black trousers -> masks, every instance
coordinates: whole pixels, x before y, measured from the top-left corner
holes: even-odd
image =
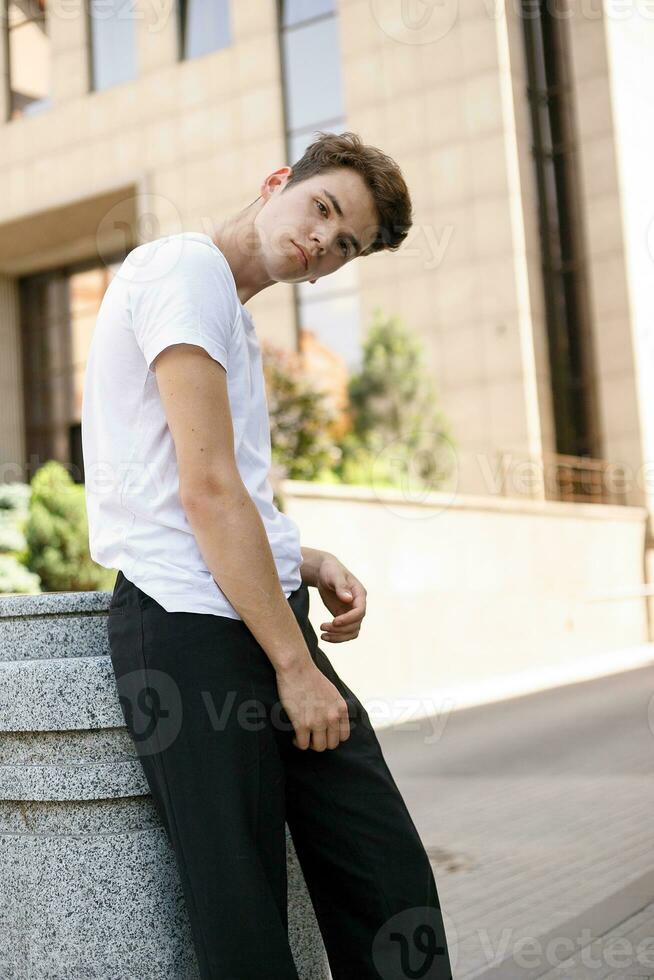
[[[111,657],[125,722],[133,739],[155,803],[175,853],[202,980],[299,980],[288,940],[285,822],[289,828],[328,955],[333,980],[404,980],[408,977],[451,980],[451,968],[436,886],[424,846],[386,762],[365,707],[339,677],[319,644],[309,619],[309,590],[304,584],[288,598],[316,665],[334,684],[348,704],[351,736],[334,749],[302,750],[292,744],[293,728],[279,700],[273,665],[244,622],[217,615],[168,611],[118,572],[108,620]]]

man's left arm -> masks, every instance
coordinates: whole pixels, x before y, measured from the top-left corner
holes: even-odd
[[[321,624],[321,638],[330,642],[342,642],[356,637],[359,633],[361,622],[366,612],[366,600],[367,592],[362,583],[331,553],[318,549],[301,547],[303,562],[300,568],[303,583],[317,588],[326,607],[335,617],[332,621]]]

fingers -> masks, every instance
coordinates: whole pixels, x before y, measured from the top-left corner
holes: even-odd
[[[362,619],[365,614],[365,594],[356,591],[351,607],[345,612],[340,614],[334,618],[333,622],[338,625],[343,624],[349,624]]]
[[[327,730],[313,730],[311,738],[311,746],[314,751],[323,751],[327,746]]]
[[[326,623],[321,625],[321,638],[333,642],[340,642],[354,638],[359,634],[361,623],[363,616],[350,623],[343,624],[335,622],[330,624]]]
[[[308,727],[296,725],[294,727],[295,731],[295,735],[292,741],[295,746],[300,749],[305,750],[309,747],[310,743],[311,731]]]
[[[328,728],[296,728],[293,743],[297,747],[303,749],[311,748],[315,751],[321,751],[338,748],[339,743],[350,737],[350,725],[347,705],[344,701],[345,708],[339,710],[338,716],[330,723]]]
[[[357,628],[356,630],[345,633],[338,633],[335,631],[326,632],[321,634],[321,639],[333,643],[341,643],[356,638],[359,634],[360,630]]]
[[[320,629],[329,633],[333,632],[337,634],[343,631],[347,632],[353,629],[358,629],[366,611],[366,595],[363,591],[356,590],[354,596],[352,607],[345,612],[338,615],[333,619],[331,623],[322,623]]]

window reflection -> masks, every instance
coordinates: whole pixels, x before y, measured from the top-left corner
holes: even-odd
[[[284,71],[284,94],[287,128],[287,155],[291,165],[299,159],[319,131],[339,133],[347,130],[342,83],[339,34],[334,0],[286,0],[280,7],[280,40]],[[317,385],[331,394],[335,407],[345,408],[348,374],[360,368],[362,347],[357,267],[351,261],[336,273],[318,280],[315,284],[305,283],[297,285],[298,346],[303,355],[305,367]]]
[[[358,370],[361,364],[360,307],[358,291],[341,292],[335,290],[317,299],[299,303],[300,335],[300,345],[307,344],[309,340],[303,335],[311,334],[311,344],[318,342],[336,354],[350,371]],[[328,278],[334,279],[339,275],[336,273]]]
[[[285,27],[293,26],[313,19],[319,16],[330,13],[335,13],[335,0],[301,0],[287,0],[282,5],[282,26]]]
[[[179,40],[181,57],[185,59],[197,57],[228,46],[231,42],[231,35],[229,11],[229,0],[179,0],[178,8],[179,20]]]
[[[137,77],[136,20],[136,12],[134,4],[126,3],[122,0],[90,0],[89,11],[91,33],[92,88],[100,91],[131,80]]]
[[[51,43],[47,33],[46,0],[9,0],[7,7],[7,40],[9,63],[10,119],[37,114],[50,106]]]
[[[343,115],[343,98],[341,78],[340,50],[336,17],[331,16],[283,32],[283,48],[287,121],[289,129],[294,131],[314,124],[318,121],[335,119]]]

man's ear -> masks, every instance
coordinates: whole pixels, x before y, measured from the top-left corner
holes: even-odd
[[[261,186],[261,194],[266,202],[275,189],[285,184],[292,174],[292,168],[289,166],[284,166],[269,174],[264,180]]]

